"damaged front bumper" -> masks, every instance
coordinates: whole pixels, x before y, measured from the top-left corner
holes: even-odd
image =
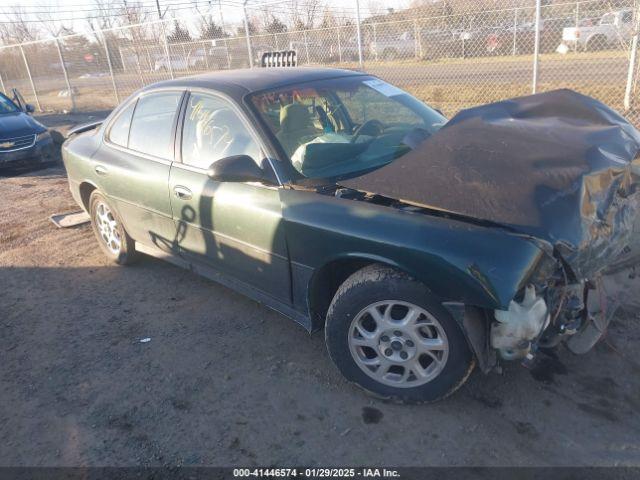
[[[609,275],[600,274],[589,280],[578,280],[568,266],[560,258],[548,255],[531,276],[525,285],[504,310],[488,310],[455,302],[447,302],[443,304],[460,325],[478,361],[479,368],[486,373],[498,365],[499,361],[522,361],[525,365],[533,360],[540,349],[550,349],[562,343],[575,354],[587,353],[602,338],[618,307],[623,299],[611,289],[607,282]]]
[[[543,282],[528,284],[519,297],[511,301],[507,310],[495,310],[489,329],[489,344],[503,360],[531,359],[540,348],[552,348],[562,343],[575,354],[583,354],[590,350],[603,336],[618,306],[610,297],[604,287],[601,274],[592,280],[578,280],[568,266],[560,260],[554,274]]]

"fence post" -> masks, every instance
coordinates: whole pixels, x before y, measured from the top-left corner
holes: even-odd
[[[187,54],[185,46],[183,42],[181,45],[183,56],[186,62],[186,70],[189,71],[190,71],[191,51]]]
[[[580,18],[580,12],[579,14],[580,6],[580,2],[576,2],[575,17],[575,26],[576,30],[579,26]],[[577,52],[577,51],[578,41],[574,42],[574,53]]]
[[[63,55],[58,36],[55,40],[59,58],[63,72],[64,78],[66,83],[67,89],[71,103],[71,111],[75,111],[76,107],[74,94],[69,80],[68,74]]]
[[[636,67],[636,62],[639,30],[640,28],[640,7],[638,7],[635,12],[636,16],[634,24],[634,34],[632,38],[631,49],[629,64],[627,75],[627,80],[625,89],[624,106],[625,111],[629,111],[632,107],[632,101],[631,103],[632,95],[634,74]]]
[[[205,61],[205,67],[208,72],[210,69],[208,57],[209,57],[208,52],[207,46],[205,41],[203,41],[202,44],[202,49]]]
[[[363,54],[362,47],[361,24],[361,20],[360,13],[359,0],[355,0],[356,2],[356,18],[357,42],[358,50],[359,68],[363,71]]]
[[[517,55],[517,44],[518,22],[518,8],[515,8],[514,13],[514,26],[513,39],[512,54],[513,56]]]
[[[148,46],[145,46],[147,61],[147,69],[149,72],[153,72],[153,68],[152,64],[151,55]]]
[[[231,59],[230,55],[227,41],[224,37],[226,33],[225,24],[223,15],[222,4],[222,0],[218,0],[218,5],[220,21],[223,38],[225,46],[227,61],[227,68],[231,70]],[[216,47],[217,45],[217,38],[216,40]]]
[[[337,30],[337,41],[338,55],[339,63],[342,63],[341,41],[340,34],[340,28],[338,25]]]
[[[247,14],[246,7],[248,0],[244,0],[243,5],[243,11],[244,23],[246,39],[248,56],[249,56],[249,64],[250,68],[253,68],[253,56],[251,43],[250,36],[249,26]]]
[[[539,58],[540,28],[541,12],[541,0],[536,0],[535,21],[534,53],[533,64],[532,92],[533,94],[537,93]]]
[[[307,30],[303,30],[303,35],[305,47],[306,60],[307,66],[310,62],[309,52],[308,43]]]
[[[417,53],[416,58],[420,59],[424,57],[424,54],[422,42],[421,29],[418,24],[418,19],[414,20],[414,31],[415,43],[417,47]]]
[[[8,92],[6,90],[2,76],[0,71],[0,87],[2,92],[5,93],[5,96]]]
[[[228,46],[228,43],[227,39],[224,39],[225,47],[226,51],[227,63],[227,68],[230,69],[231,69],[231,59]]]
[[[28,76],[31,86],[35,99],[38,109],[41,113],[43,111],[40,104],[37,94],[37,93],[33,80],[29,65],[24,52],[22,45],[19,46],[22,57],[25,64]]]
[[[116,83],[112,65],[108,44],[107,39],[103,32],[101,31],[103,41],[108,65],[115,97],[116,99],[116,105],[120,104],[120,100]]]
[[[376,47],[374,51],[375,59],[377,62],[378,60],[378,50],[379,50],[377,42],[377,30],[375,22],[373,25],[372,23],[373,29],[373,42]]]
[[[167,39],[166,28],[164,21],[161,22],[162,27],[163,45],[167,62],[167,65],[171,79],[174,79],[174,74],[172,65],[171,60],[170,52]]]

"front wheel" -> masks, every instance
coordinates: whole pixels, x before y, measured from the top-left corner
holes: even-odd
[[[376,396],[405,403],[420,403],[437,401],[451,394],[464,383],[474,368],[475,360],[460,327],[447,311],[425,286],[401,272],[382,265],[372,265],[353,274],[338,289],[327,314],[325,337],[330,356],[341,372],[347,379]]]
[[[126,232],[120,218],[104,196],[95,189],[90,197],[90,211],[92,228],[100,246],[105,255],[118,264],[124,265],[132,263],[138,259],[134,241]]]

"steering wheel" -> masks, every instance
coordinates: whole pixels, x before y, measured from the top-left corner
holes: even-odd
[[[368,129],[373,128],[377,129],[377,133],[372,136],[377,136],[383,133],[385,128],[384,124],[376,119],[372,119],[366,121],[356,129],[349,143],[355,143],[361,134],[366,134]]]

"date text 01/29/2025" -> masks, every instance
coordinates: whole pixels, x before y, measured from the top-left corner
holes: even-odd
[[[300,469],[294,468],[237,468],[233,470],[233,474],[234,478],[250,477],[265,478],[273,477],[278,478],[355,478],[359,477],[364,478],[399,478],[400,476],[397,470],[382,468],[321,468],[320,467]]]

